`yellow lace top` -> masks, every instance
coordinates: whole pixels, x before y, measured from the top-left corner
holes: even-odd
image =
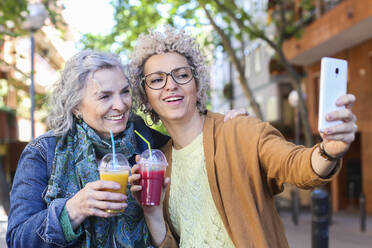
[[[204,155],[202,133],[191,144],[184,148],[179,150],[172,149],[172,167],[169,206],[170,218],[180,238],[180,247],[185,247],[189,248],[193,247],[202,248],[204,247],[223,248],[235,247],[234,246],[226,230],[215,206],[210,189],[206,172]]]

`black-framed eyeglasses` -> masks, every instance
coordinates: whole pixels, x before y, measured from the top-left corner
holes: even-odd
[[[178,84],[183,85],[189,83],[194,77],[194,68],[190,67],[180,67],[174,69],[169,73],[164,72],[160,71],[152,73],[145,75],[142,79],[150,89],[159,90],[163,88],[164,88],[167,82],[168,76],[171,76],[174,81]]]

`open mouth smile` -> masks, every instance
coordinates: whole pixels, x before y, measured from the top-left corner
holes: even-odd
[[[168,96],[170,97],[165,97],[163,100],[166,102],[175,102],[182,101],[184,97],[180,96]]]
[[[104,119],[109,120],[122,120],[124,118],[124,114],[120,114],[120,115],[109,116],[105,116]]]

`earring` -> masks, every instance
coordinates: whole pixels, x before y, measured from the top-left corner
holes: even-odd
[[[145,105],[146,110],[149,112],[153,111],[152,110],[152,108],[150,104],[149,103],[148,101]]]
[[[82,119],[82,115],[79,111],[76,116],[77,119],[80,120]]]

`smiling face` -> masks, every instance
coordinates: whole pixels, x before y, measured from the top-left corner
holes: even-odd
[[[76,109],[75,113],[80,112],[84,121],[99,134],[103,138],[110,138],[110,129],[115,135],[125,130],[129,116],[132,103],[130,92],[130,87],[123,73],[117,68],[111,68],[109,69],[102,69],[95,72],[92,77],[89,78],[85,89],[85,94],[80,104]]]
[[[173,120],[189,120],[194,116],[200,114],[196,106],[197,98],[197,89],[195,79],[193,79],[186,84],[180,85],[175,82],[171,76],[168,76],[166,86],[159,90],[150,89],[147,85],[145,89],[148,101],[152,108],[159,116],[163,122],[169,122]],[[153,55],[147,60],[144,66],[144,74],[147,75],[157,72],[164,72],[168,73],[177,68],[186,67],[190,66],[184,56],[177,53],[163,53],[165,54]]]

